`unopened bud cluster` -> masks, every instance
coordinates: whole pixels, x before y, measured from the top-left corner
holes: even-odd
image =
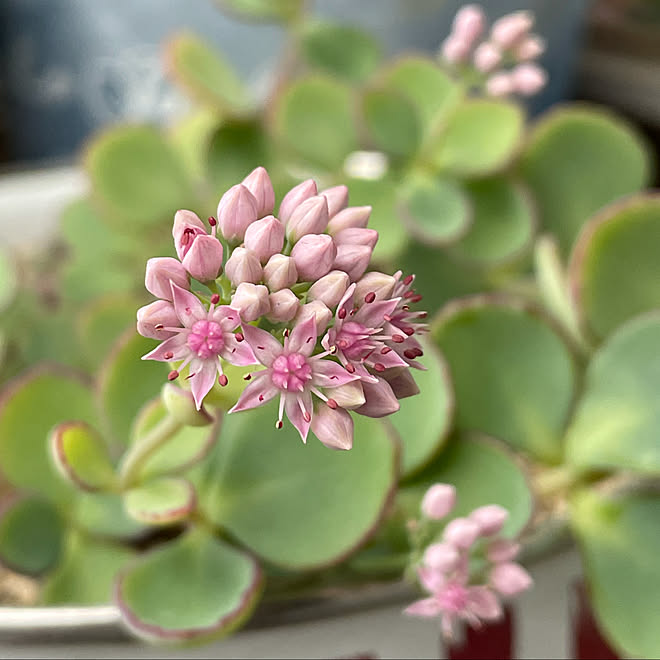
[[[441,52],[445,61],[454,66],[471,66],[475,71],[484,76],[486,93],[492,96],[503,97],[515,94],[529,96],[536,94],[544,87],[547,81],[546,72],[534,61],[544,52],[545,44],[539,36],[531,33],[534,21],[532,13],[524,10],[505,15],[494,22],[487,36],[485,36],[486,20],[483,10],[478,5],[470,4],[461,8],[455,16],[451,33],[441,46]]]
[[[398,399],[418,393],[408,367],[423,368],[417,360],[424,353],[415,336],[426,331],[425,314],[410,308],[422,298],[411,288],[415,277],[367,271],[379,233],[367,227],[371,207],[348,207],[348,189],[341,185],[318,192],[315,181],[307,180],[290,190],[284,197],[275,216],[275,196],[267,171],[260,167],[222,196],[215,216],[204,223],[193,211],[177,211],[172,231],[178,260],[167,256],[148,260],[144,284],[158,300],[138,310],[137,329],[144,336],[164,341],[144,358],[174,363],[169,379],[174,381],[185,368],[197,409],[216,382],[222,386],[229,382],[222,365],[260,365],[257,371],[247,375],[245,388],[231,412],[253,408],[279,397],[278,429],[285,413],[305,441],[310,429],[325,445],[346,450],[352,446],[353,422],[348,410],[377,418],[399,410]]]

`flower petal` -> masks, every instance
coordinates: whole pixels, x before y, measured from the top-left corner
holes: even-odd
[[[502,614],[502,609],[499,600],[493,591],[487,587],[483,586],[468,587],[468,598],[467,609],[481,620],[491,620],[498,619]]]
[[[190,379],[191,390],[197,409],[200,411],[204,398],[212,388],[215,382],[217,371],[217,362],[215,357],[208,360],[199,360],[193,361],[197,364],[191,364],[191,374],[193,369],[197,369],[194,374]]]
[[[238,310],[228,305],[221,305],[223,306],[216,307],[210,316],[210,319],[220,324],[225,331],[231,331],[236,329],[241,323],[240,314]]]
[[[161,342],[155,349],[141,357],[144,360],[154,360],[167,362],[180,360],[185,358],[189,352],[189,348],[187,345],[187,333],[183,332]],[[173,355],[169,356],[170,352]]]
[[[322,359],[313,359],[310,361],[313,374],[313,384],[318,387],[338,387],[345,384],[360,379],[356,373],[351,374],[343,367],[333,360],[321,358]]]
[[[224,346],[220,354],[223,359],[236,366],[246,366],[255,364],[259,364],[250,345],[246,341],[238,342],[234,333],[230,332],[223,333]]]
[[[347,314],[351,311],[353,307],[353,296],[356,288],[356,284],[352,283],[348,288],[344,294],[337,307],[337,315],[341,309],[345,307]]]
[[[400,405],[394,394],[389,384],[382,378],[376,377],[377,381],[375,384],[364,380],[362,381],[364,394],[366,399],[366,403],[355,411],[361,414],[370,417],[378,418],[386,416],[399,410]]]
[[[376,301],[372,303],[366,303],[362,305],[354,317],[355,321],[369,327],[380,328],[386,323],[385,316],[390,316],[395,310],[400,299]]]
[[[255,327],[248,324],[243,324],[243,334],[247,342],[250,346],[257,360],[265,366],[270,367],[275,359],[284,351],[283,347],[278,340],[269,333],[261,329]]]
[[[208,315],[206,308],[194,294],[182,288],[173,282],[171,283],[173,302],[177,315],[184,326],[189,328],[197,321],[206,319]]]
[[[307,390],[299,394],[287,393],[285,396],[285,409],[287,417],[294,426],[299,432],[304,443],[306,443],[307,437],[311,423],[313,411],[311,395]]]
[[[430,593],[438,593],[443,589],[447,581],[444,572],[427,566],[421,566],[417,572],[419,581],[423,588]]]
[[[432,598],[427,598],[416,601],[402,611],[407,615],[418,616],[429,618],[433,618],[441,614],[442,609],[436,598],[430,597]]]
[[[301,353],[302,355],[309,356],[311,355],[316,345],[317,337],[316,320],[314,314],[305,320],[295,325],[288,339],[287,347],[287,351],[291,353]]]
[[[365,403],[365,399],[361,382],[357,380],[338,387],[326,388],[325,393],[328,398],[334,399],[337,404],[342,408],[349,410],[359,407]]]
[[[237,402],[229,411],[229,413],[237,412],[257,407],[262,405],[274,398],[279,391],[271,382],[269,371],[257,372],[252,377],[252,381],[245,388],[241,394]]]
[[[370,355],[368,359],[364,361],[370,366],[373,366],[379,364],[388,369],[398,367],[409,367],[408,363],[393,350],[390,351],[383,355],[380,351],[376,351]]]
[[[324,445],[332,449],[348,450],[352,448],[353,442],[353,421],[349,413],[340,408],[333,409],[324,403],[318,406],[313,415],[311,427],[313,432]]]

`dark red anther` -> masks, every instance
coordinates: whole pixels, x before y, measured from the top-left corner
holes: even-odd
[[[410,299],[412,303],[416,303],[420,302],[423,298],[424,297],[420,294],[416,294]]]
[[[356,308],[355,306],[350,312],[350,316],[356,315],[355,314],[358,310],[357,306]]]
[[[414,349],[408,349],[404,351],[404,357],[411,360],[415,359],[418,355],[416,350]]]
[[[385,355],[392,351],[392,348],[388,347],[389,346],[385,346],[381,349],[380,353],[383,355]]]
[[[400,329],[408,336],[412,336],[415,333],[414,328],[407,326],[409,327],[404,327]]]
[[[260,394],[258,398],[259,402],[263,402],[264,401],[264,397],[263,394]]]
[[[347,372],[348,371],[351,374],[355,373],[355,368],[353,364],[351,363],[347,363],[345,367]]]
[[[173,352],[167,351],[163,356],[164,359],[167,360],[171,360],[173,357]]]
[[[237,332],[236,334],[235,332],[235,337],[236,341],[240,343],[240,342],[244,341],[244,336],[241,332]]]
[[[283,336],[286,338],[289,338],[290,334],[290,332],[289,328],[285,328],[283,332]]]
[[[405,285],[409,285],[413,282],[414,278],[414,276],[413,275],[409,275],[404,278],[403,282]]]
[[[211,303],[215,305],[216,304],[220,301],[220,297],[219,294],[215,293],[211,296]]]
[[[169,372],[168,377],[168,381],[173,381],[177,379],[179,375],[179,373],[177,370],[173,370]]]
[[[208,219],[209,224],[212,228],[213,227],[217,225],[217,220],[215,217],[211,216]]]
[[[228,383],[228,379],[226,375],[222,374],[221,374],[218,379],[218,383],[223,387],[225,387]]]
[[[410,311],[410,307],[407,305],[403,305],[402,308],[402,310],[406,312]]]
[[[376,296],[375,292],[370,292],[366,294],[364,299],[366,303],[370,304],[374,302],[376,298]]]
[[[342,307],[338,312],[338,318],[341,319],[345,319],[347,313],[346,309]]]
[[[411,298],[415,295],[414,291],[410,290],[409,290],[405,292],[403,297],[406,299],[410,299]]]
[[[154,325],[155,330],[159,331],[164,329],[164,325],[161,323]]]
[[[399,334],[396,334],[392,336],[392,341],[395,343],[402,343],[406,340],[405,339],[403,336]]]
[[[334,410],[337,409],[338,405],[336,401],[334,399],[330,398],[329,398],[327,402],[327,404],[330,408]]]
[[[381,363],[376,363],[375,365],[374,363],[374,368],[377,372],[381,372],[385,371],[385,366]]]
[[[275,425],[275,428],[279,430],[280,429],[283,427],[283,424],[281,420],[278,420]]]

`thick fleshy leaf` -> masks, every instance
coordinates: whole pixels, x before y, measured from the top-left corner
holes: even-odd
[[[422,125],[427,132],[453,110],[460,101],[462,96],[461,88],[430,58],[422,56],[408,56],[397,61],[384,72],[383,80],[390,88],[395,89],[408,98],[415,106]]]
[[[273,0],[215,0],[222,8],[243,18],[251,20],[262,21],[267,21],[286,22],[298,16],[303,6],[303,0],[278,0],[274,3]]]
[[[175,152],[156,129],[146,126],[124,126],[109,130],[97,137],[88,149],[86,156],[86,166],[92,181],[94,195],[108,212],[108,219],[118,226],[134,232],[144,227],[170,220],[175,209],[189,208],[195,198],[186,174]]]
[[[130,630],[140,637],[160,643],[176,644],[205,641],[227,634],[242,624],[250,614],[260,596],[262,581],[260,568],[253,558],[228,544],[201,531],[195,531],[157,548],[142,556],[123,571],[117,583],[115,599]]]
[[[462,258],[483,266],[495,266],[518,258],[531,247],[536,224],[533,202],[528,192],[522,185],[507,178],[500,177],[480,180],[466,183],[465,190],[472,209],[473,221],[466,235],[453,246],[454,252]]]
[[[621,657],[656,658],[660,647],[660,630],[657,625],[657,614],[660,609],[660,565],[657,560],[660,553],[660,498],[657,494],[635,495],[609,499],[594,492],[583,491],[574,498],[571,509],[572,525],[580,544],[592,605],[603,632],[621,653]]]
[[[114,468],[103,440],[97,431],[86,423],[74,421],[61,422],[50,432],[50,445],[51,455],[56,466],[64,478],[77,488],[86,491],[93,491],[111,489],[115,484],[116,480]]]
[[[63,560],[55,572],[50,575],[44,585],[42,593],[42,602],[47,605],[101,605],[110,603],[112,595],[112,587],[117,575],[126,562],[134,556],[134,551],[117,544],[98,541],[72,532],[67,539]]]
[[[421,141],[422,127],[414,106],[411,101],[399,92],[384,88],[367,90],[362,97],[362,106],[363,118],[370,138],[375,147],[395,156],[410,156],[415,153]]]
[[[26,491],[40,494],[50,499],[65,499],[70,496],[72,488],[56,473],[47,451],[48,433],[55,424],[67,419],[75,419],[94,424],[96,416],[91,388],[77,375],[65,369],[54,367],[39,367],[28,372],[7,386],[0,402],[0,466],[7,480],[13,485]]]
[[[560,460],[562,453],[561,439],[576,387],[574,366],[567,346],[538,312],[522,304],[486,296],[477,296],[448,304],[435,320],[432,336],[448,361],[456,396],[456,422],[458,430],[483,432],[530,453],[541,460],[552,462]]]
[[[311,435],[305,446],[289,421],[279,431],[274,427],[277,407],[274,403],[248,412],[228,415],[224,423],[222,437],[207,471],[202,505],[217,523],[226,528],[244,544],[269,561],[288,568],[310,568],[337,562],[354,550],[374,532],[395,485],[397,462],[394,445],[380,421],[354,415],[355,437],[352,450],[342,452],[330,451]]]
[[[457,491],[457,503],[451,517],[465,516],[479,506],[497,504],[508,510],[510,515],[504,527],[504,535],[515,537],[527,523],[533,510],[533,498],[526,478],[514,456],[498,443],[489,438],[480,436],[461,436],[455,438],[445,451],[415,479],[415,485],[403,490],[401,495],[411,516],[419,517],[419,507],[423,496],[429,486],[435,483],[448,483],[454,485]]]
[[[568,252],[581,227],[594,212],[621,196],[638,191],[646,185],[649,175],[649,157],[639,136],[628,124],[601,109],[585,107],[576,107],[552,111],[538,122],[526,146],[520,165],[521,173],[531,189],[538,207],[543,228],[558,236],[564,255]]]
[[[305,24],[301,36],[301,46],[303,55],[309,64],[330,74],[352,81],[363,81],[371,75],[379,63],[381,56],[381,49],[377,41],[369,34],[353,26],[343,25],[327,21],[315,21]]]
[[[353,110],[353,102],[351,89],[331,77],[316,75],[299,79],[286,89],[278,100],[274,118],[277,132],[283,142],[294,150],[297,154],[313,163],[334,169],[340,166],[348,154],[356,148],[357,141]]]
[[[452,421],[454,399],[450,377],[444,360],[430,344],[423,346],[425,353],[422,361],[428,371],[414,370],[413,376],[420,390],[419,394],[400,400],[401,409],[390,418],[401,439],[401,471],[404,478],[416,472],[429,462],[445,444]]]
[[[198,37],[189,33],[179,34],[167,46],[167,58],[170,72],[181,85],[200,102],[229,113],[243,113],[249,109],[250,101],[248,93],[237,74],[220,52]]]
[[[475,176],[493,173],[507,165],[513,158],[522,138],[524,127],[524,116],[519,106],[509,102],[485,99],[467,101],[458,107],[448,118],[442,129],[433,140],[429,148],[430,156],[437,167],[461,175]]]
[[[82,493],[77,496],[72,508],[72,519],[76,526],[95,537],[102,539],[131,542],[144,536],[148,530],[146,526],[129,517],[125,510],[121,495],[114,493]]]
[[[206,175],[206,151],[212,135],[218,127],[220,122],[220,114],[217,110],[209,108],[194,108],[191,113],[172,123],[168,128],[168,136],[170,144],[177,152],[185,169],[196,179],[203,179]]]
[[[98,396],[103,415],[103,420],[112,439],[121,445],[128,444],[132,422],[143,403],[158,393],[167,376],[167,368],[164,363],[153,361],[144,361],[140,358],[154,347],[154,341],[142,337],[130,328],[115,344],[100,368],[98,392]]]
[[[4,310],[12,300],[16,290],[17,280],[14,265],[8,256],[2,251],[0,251],[0,311]]]
[[[660,473],[660,401],[658,395],[660,388],[660,312],[654,312],[624,325],[603,344],[589,364],[584,385],[584,392],[567,433],[566,446],[567,460],[582,468],[603,468],[628,469],[655,474]]]
[[[6,507],[0,517],[0,561],[12,570],[28,575],[40,575],[54,566],[59,559],[62,545],[63,521],[55,508],[47,501],[31,497],[16,501]]]
[[[628,199],[607,208],[594,218],[584,229],[575,245],[570,261],[569,272],[570,291],[584,327],[597,337],[603,338],[626,320],[643,312],[660,308],[660,260],[657,255],[660,244],[660,195],[649,195]]]
[[[189,517],[195,508],[196,502],[195,490],[190,482],[182,478],[168,477],[162,477],[149,481],[141,486],[132,489],[124,494],[125,507],[129,515],[139,522],[154,525],[168,525],[184,520]]]
[[[412,234],[422,242],[432,245],[443,245],[457,241],[468,231],[472,220],[472,211],[469,201],[460,185],[452,179],[431,176],[417,175],[406,180],[398,191],[399,209],[400,215]]]

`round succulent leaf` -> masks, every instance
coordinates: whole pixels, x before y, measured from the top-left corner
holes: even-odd
[[[444,72],[433,59],[420,55],[411,55],[394,61],[382,74],[383,83],[390,88],[398,91],[410,100],[417,109],[418,116],[426,133],[432,130],[435,125],[443,120],[458,104],[462,97],[462,91],[459,85]]]
[[[116,493],[80,493],[76,498],[71,507],[72,521],[75,527],[88,534],[100,539],[131,542],[140,539],[147,533],[148,528],[127,515],[125,509],[122,496]]]
[[[400,216],[413,236],[422,242],[431,245],[440,246],[455,242],[468,231],[472,221],[472,209],[463,189],[455,180],[435,176],[415,175],[405,180],[397,192]]]
[[[229,113],[244,113],[250,109],[251,103],[247,90],[232,67],[219,52],[202,39],[190,33],[184,33],[177,36],[168,43],[166,55],[169,71],[178,82],[197,100],[202,103]]]
[[[538,207],[543,228],[557,236],[564,254],[568,253],[583,224],[600,208],[622,196],[642,189],[649,180],[649,156],[640,136],[627,123],[604,110],[586,107],[564,108],[550,112],[537,123],[526,145],[520,164],[520,171],[531,190]]]
[[[55,507],[46,500],[32,497],[28,497],[14,501],[5,507],[0,516],[0,561],[11,570],[27,575],[40,575],[52,568],[60,558],[63,532],[63,522]]]
[[[483,176],[494,173],[509,164],[515,155],[522,140],[525,119],[521,107],[511,102],[488,99],[467,100],[457,107],[446,120],[429,145],[429,158],[439,168],[463,176]]]
[[[660,195],[644,195],[622,201],[606,208],[586,225],[574,247],[569,264],[570,289],[574,303],[585,329],[598,338],[604,338],[627,319],[647,311],[660,308],[660,261],[657,256],[660,245]]]
[[[216,0],[220,7],[229,12],[237,15],[242,18],[259,21],[288,22],[299,15],[303,6],[303,0],[278,0],[274,3],[273,0]]]
[[[57,568],[46,580],[42,592],[42,601],[44,605],[102,605],[109,604],[111,600],[113,584],[119,572],[135,554],[133,550],[119,544],[100,541],[72,531],[66,539],[63,559]]]
[[[365,80],[374,72],[382,57],[380,45],[370,34],[353,26],[318,20],[307,22],[302,29],[301,42],[302,55],[309,65],[341,78],[357,82]]]
[[[220,540],[201,531],[194,531],[150,551],[128,566],[120,575],[115,593],[115,600],[121,611],[125,625],[138,637],[162,644],[178,644],[207,641],[227,634],[239,626],[248,618],[260,596],[262,584],[261,569],[252,557]]]
[[[430,342],[423,342],[424,356],[422,360],[427,371],[410,370],[421,392],[413,396],[400,400],[400,410],[389,419],[401,438],[401,477],[406,478],[419,471],[425,465],[444,447],[452,422],[454,399],[451,381],[445,361]]]
[[[194,178],[200,180],[206,178],[206,157],[207,147],[213,134],[220,124],[221,113],[214,109],[208,108],[196,108],[182,118],[168,126],[168,140],[179,156],[184,167]]]
[[[273,424],[277,414],[276,403],[258,409],[226,416],[221,438],[206,474],[205,485],[200,493],[201,505],[215,522],[228,530],[247,547],[274,564],[290,569],[307,569],[338,562],[359,547],[376,530],[395,486],[398,461],[395,446],[381,421],[354,415],[355,435],[353,448],[348,451],[331,451],[311,436],[305,446],[290,422],[278,431]]]
[[[592,606],[602,632],[623,657],[656,658],[660,644],[660,631],[657,625],[657,613],[660,609],[660,565],[657,560],[660,553],[660,498],[657,493],[632,495],[609,499],[604,495],[591,491],[583,491],[575,496],[571,504],[571,522],[579,543]]]
[[[448,362],[456,396],[456,428],[462,431],[479,431],[495,437],[544,461],[557,463],[563,454],[561,440],[576,389],[576,377],[572,357],[565,343],[538,311],[520,302],[499,299],[493,296],[474,296],[448,304],[434,320],[432,336]]]
[[[97,392],[104,423],[111,438],[121,446],[129,443],[131,425],[143,402],[148,400],[158,393],[166,378],[167,368],[164,363],[148,360],[144,361],[140,358],[154,348],[154,341],[140,336],[130,327],[116,342],[100,368]]]
[[[17,279],[14,265],[9,257],[4,251],[0,250],[0,311],[4,310],[11,302],[15,294],[17,286]]]
[[[478,265],[489,267],[510,262],[518,258],[531,247],[536,226],[535,212],[531,197],[526,189],[519,183],[503,177],[494,177],[468,182],[463,186],[473,212],[473,220],[467,233],[452,248],[456,255]]]
[[[348,154],[357,148],[357,140],[353,109],[353,95],[351,89],[339,81],[328,76],[312,75],[294,81],[282,94],[276,103],[274,120],[277,133],[282,142],[303,158],[313,163],[334,170],[339,168]]]
[[[149,481],[124,493],[124,500],[127,513],[133,518],[139,522],[152,525],[167,525],[176,523],[186,519],[192,514],[196,506],[196,496],[194,488],[190,482],[182,478],[166,477],[161,477]]]
[[[50,434],[50,443],[51,455],[57,468],[62,476],[78,489],[86,491],[108,490],[114,487],[116,480],[114,468],[103,440],[96,430],[84,422],[73,421],[61,423],[54,427]]]
[[[179,157],[158,130],[148,126],[122,126],[108,130],[93,141],[86,153],[86,167],[91,179],[94,197],[97,198],[117,226],[127,228],[133,233],[171,219],[174,210],[188,207],[195,198],[191,185]]]
[[[50,499],[67,501],[73,490],[57,473],[48,454],[48,434],[54,425],[66,419],[75,419],[94,424],[97,418],[91,388],[80,376],[61,367],[53,366],[40,366],[23,374],[6,387],[0,401],[0,466],[7,480],[14,486]]]
[[[660,474],[660,402],[657,395],[660,390],[660,356],[658,349],[660,338],[660,312],[654,312],[639,318],[631,320],[614,333],[598,350],[588,366],[584,386],[584,391],[567,432],[566,443],[566,459],[580,468],[629,469],[645,473]]]

